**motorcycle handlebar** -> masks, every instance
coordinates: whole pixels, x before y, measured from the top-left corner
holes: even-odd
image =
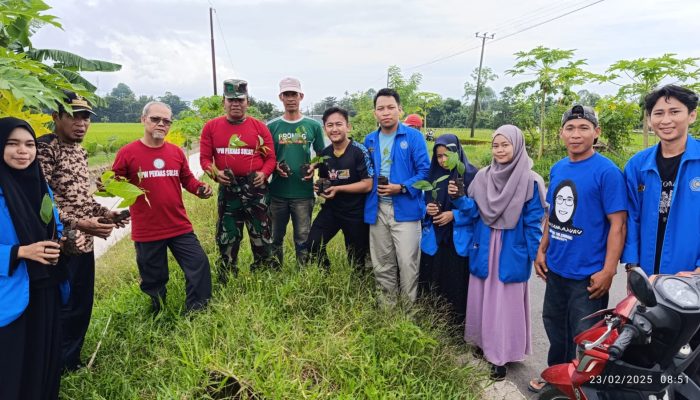
[[[622,332],[615,341],[608,349],[609,355],[609,360],[614,361],[618,360],[622,355],[631,342],[639,336],[640,332],[633,324],[629,323],[622,327]]]

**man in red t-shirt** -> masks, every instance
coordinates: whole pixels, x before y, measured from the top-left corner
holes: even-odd
[[[186,310],[191,311],[203,308],[212,296],[210,264],[194,232],[183,203],[181,187],[201,198],[210,198],[213,192],[210,186],[196,179],[189,168],[187,158],[181,148],[164,141],[172,123],[172,111],[168,105],[160,102],[149,102],[144,108],[141,120],[145,129],[144,137],[121,148],[117,154],[112,168],[117,176],[123,176],[146,191],[146,197],[142,196],[130,207],[132,228],[132,239],[135,243],[138,268],[141,278],[141,290],[151,297],[153,313],[158,313],[165,302],[168,277],[167,248],[171,251],[184,273],[186,281]]]
[[[219,184],[218,199],[218,218],[216,238],[221,258],[218,272],[220,282],[226,282],[229,271],[237,274],[237,261],[244,223],[247,227],[254,259],[251,271],[266,264],[278,268],[280,264],[271,258],[271,225],[269,211],[268,179],[277,166],[272,137],[266,125],[256,119],[246,115],[248,104],[247,82],[243,80],[229,79],[224,82],[223,104],[226,115],[210,120],[203,128],[200,141],[200,161],[202,168],[215,178]]]

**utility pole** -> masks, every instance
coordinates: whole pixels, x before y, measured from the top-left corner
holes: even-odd
[[[475,124],[478,102],[480,86],[481,71],[483,62],[484,49],[485,45],[485,39],[494,39],[495,33],[488,36],[488,32],[486,32],[480,36],[478,31],[475,36],[482,39],[482,43],[481,52],[480,62],[478,70],[477,82],[475,98],[474,105],[471,122],[471,130],[470,137],[473,138],[474,136]]]
[[[214,40],[213,29],[213,9],[211,6],[209,9],[210,23],[210,27],[211,49],[212,65],[213,81],[214,95],[217,95],[217,82],[216,75],[215,52]]]

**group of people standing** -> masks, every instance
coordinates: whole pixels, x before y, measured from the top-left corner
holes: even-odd
[[[381,88],[373,99],[378,128],[359,143],[351,138],[348,111],[335,106],[324,111],[321,124],[299,112],[304,93],[297,78],[282,79],[279,96],[285,110],[282,116],[265,124],[246,114],[249,99],[247,81],[225,80],[222,103],[225,114],[206,123],[200,137],[200,165],[218,184],[216,239],[219,255],[215,271],[222,285],[236,275],[244,224],[248,230],[253,256],[252,269],[278,269],[285,261],[283,246],[288,222],[291,217],[296,262],[331,268],[325,245],[342,230],[349,260],[359,272],[371,265],[382,306],[414,302],[420,297],[442,297],[450,321],[491,365],[491,377],[503,380],[508,363],[523,360],[531,351],[528,281],[534,264],[536,275],[546,281],[543,320],[550,343],[548,364],[564,363],[574,357],[574,336],[596,321],[580,318],[607,306],[610,285],[620,262],[639,264],[649,275],[700,269],[699,207],[692,206],[700,197],[700,143],[688,134],[688,126],[695,121],[698,96],[685,88],[669,85],[648,94],[645,105],[649,123],[660,143],[633,156],[623,172],[592,147],[602,131],[592,108],[576,104],[562,115],[560,135],[568,155],[551,168],[548,188],[532,167],[522,131],[514,125],[502,125],[491,135],[492,163],[477,172],[455,135],[445,134],[435,139],[431,158],[420,131],[401,123],[401,100],[396,90]],[[169,106],[160,102],[148,102],[141,115],[144,137],[119,149],[112,168],[116,176],[138,186],[146,192],[130,208],[130,218],[99,205],[92,199],[85,151],[80,144],[88,131],[93,110],[86,100],[68,91],[64,102],[53,115],[55,132],[37,139],[28,123],[15,118],[0,118],[0,225],[0,341],[7,351],[0,361],[0,399],[57,399],[61,372],[82,368],[80,355],[92,308],[95,266],[92,237],[108,237],[113,229],[131,223],[142,290],[149,296],[151,311],[157,315],[165,305],[169,248],[184,272],[186,283],[185,313],[204,308],[213,294],[209,259],[195,235],[182,200],[182,188],[205,200],[215,191],[192,174],[183,150],[165,140],[174,119]],[[325,200],[312,222],[316,196]],[[529,387],[537,392],[544,383],[534,378]]]

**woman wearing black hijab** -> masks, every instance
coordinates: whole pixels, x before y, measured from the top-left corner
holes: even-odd
[[[34,132],[28,123],[18,118],[0,118],[0,145],[3,155],[0,165],[0,347],[2,347],[0,359],[0,399],[6,400],[23,399],[38,400],[57,399],[60,379],[60,363],[59,316],[61,300],[67,296],[66,273],[59,260],[60,246],[57,240],[62,230],[55,207],[42,218],[41,211],[45,196],[51,196],[36,157],[36,141]]]
[[[477,171],[469,162],[456,135],[447,133],[436,138],[428,178],[431,183],[446,175],[450,178],[438,183],[435,201],[440,203],[440,211],[433,203],[434,199],[430,191],[425,191],[425,197],[427,214],[424,219],[421,246],[422,251],[419,278],[419,290],[421,295],[434,294],[444,299],[448,305],[450,312],[449,318],[454,325],[460,327],[464,324],[469,275],[467,252],[467,242],[463,237],[465,233],[459,226],[459,215],[453,213],[452,200],[447,191],[448,183],[458,177],[457,167],[451,171],[446,168],[446,162],[449,152],[457,153],[459,160],[466,166],[463,176],[464,188],[469,186]]]

